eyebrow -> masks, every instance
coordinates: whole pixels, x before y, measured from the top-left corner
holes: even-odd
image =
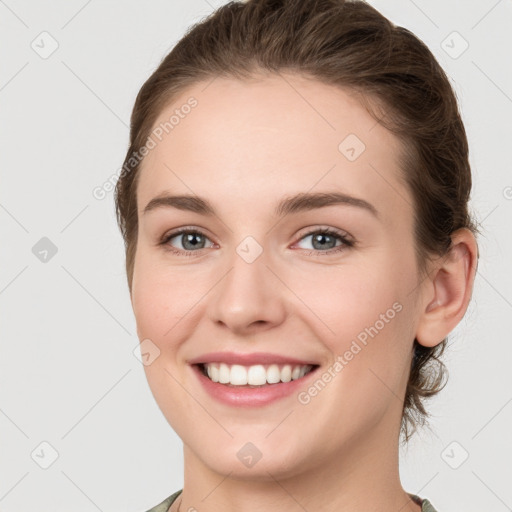
[[[333,192],[319,192],[317,193],[300,193],[282,200],[277,205],[275,209],[275,215],[281,217],[289,214],[321,208],[333,205],[346,205],[363,209],[369,212],[378,219],[379,214],[376,208],[370,203],[360,198],[357,198],[343,193]],[[143,210],[143,214],[161,207],[174,208],[185,211],[193,212],[207,216],[216,216],[215,210],[211,204],[206,200],[200,197],[192,195],[161,195],[152,199]]]

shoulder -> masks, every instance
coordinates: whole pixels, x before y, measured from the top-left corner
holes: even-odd
[[[421,512],[437,512],[436,510],[431,503],[430,503],[428,499],[423,499],[422,502],[422,507]]]
[[[412,494],[409,493],[409,495],[413,501],[419,505],[421,505],[421,512],[437,512],[436,510],[427,498],[420,498],[419,496]]]
[[[179,495],[182,491],[182,489],[181,489],[165,499],[163,501],[147,511],[145,512],[167,512],[169,508]]]

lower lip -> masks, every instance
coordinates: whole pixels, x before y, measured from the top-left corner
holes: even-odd
[[[250,407],[266,405],[299,391],[309,379],[311,375],[316,374],[318,367],[315,368],[303,377],[289,382],[283,383],[270,384],[253,388],[241,386],[232,386],[214,382],[203,374],[199,365],[192,365],[193,372],[195,372],[204,388],[212,397],[225,404],[233,406],[239,406]]]

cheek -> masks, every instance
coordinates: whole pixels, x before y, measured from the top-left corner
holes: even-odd
[[[164,339],[169,339],[176,325],[192,311],[193,305],[197,303],[201,296],[201,285],[196,278],[178,268],[167,267],[148,257],[147,258],[142,250],[135,263],[132,290],[132,304],[137,326],[139,338],[155,338],[155,343],[162,343]]]
[[[318,272],[311,272],[309,276],[295,277],[292,282],[296,283],[294,290],[308,310],[311,318],[316,318],[315,323],[321,329],[318,333],[325,340],[329,340],[332,349],[342,349],[349,339],[359,339],[364,342],[365,337],[369,336],[368,329],[376,325],[378,333],[393,330],[388,327],[394,323],[403,300],[403,296],[400,287],[387,270],[378,271],[375,267],[370,271],[361,264],[360,268],[353,266],[349,268],[331,268]]]
[[[164,294],[162,289],[157,282],[151,279],[149,275],[144,275],[139,281],[135,281],[132,290],[132,304],[137,326],[137,331],[140,341],[148,337],[158,343],[158,339],[169,329],[171,320],[167,315],[170,307],[170,294]]]
[[[332,373],[343,377],[332,379],[346,391],[340,390],[338,397],[345,396],[347,400],[375,401],[376,406],[383,397],[391,397],[390,389],[397,394],[402,387],[414,336],[412,327],[410,301],[407,296],[410,289],[406,276],[413,277],[406,265],[402,266],[400,279],[398,275],[398,267],[385,263],[380,266],[363,265],[359,268],[343,269],[331,269],[328,274],[318,275],[306,285],[302,284],[297,294],[315,315],[316,335],[331,352],[333,363],[341,357],[343,368],[332,369]]]
[[[186,285],[187,280],[182,272],[178,272],[175,268],[172,272],[139,253],[134,269],[134,277],[132,287],[132,304],[137,326],[137,331],[140,342],[148,339],[159,349],[159,355],[149,364],[143,366],[147,381],[158,406],[175,431],[186,438],[186,429],[189,421],[201,421],[200,413],[197,409],[191,410],[188,396],[178,382],[183,382],[184,377],[177,361],[179,348],[193,322],[197,321],[192,305],[198,301],[197,294]],[[186,421],[180,417],[182,410],[190,411]]]

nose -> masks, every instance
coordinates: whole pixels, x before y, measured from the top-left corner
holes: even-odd
[[[252,334],[278,326],[283,322],[286,314],[285,301],[286,288],[278,278],[274,269],[270,269],[267,265],[268,262],[264,251],[255,261],[248,262],[235,251],[230,261],[230,267],[209,295],[209,316],[212,322],[239,335]]]

